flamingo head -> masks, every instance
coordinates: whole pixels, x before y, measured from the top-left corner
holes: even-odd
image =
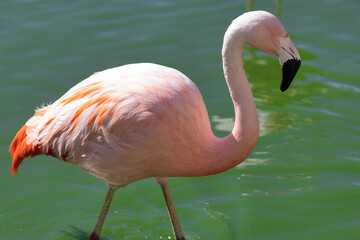
[[[282,92],[286,91],[289,87],[293,80],[301,64],[301,59],[299,54],[282,24],[274,15],[265,11],[251,11],[253,12],[248,12],[235,19],[232,25],[235,25],[234,29],[237,29],[245,43],[253,46],[262,51],[279,57],[283,75],[280,88]]]

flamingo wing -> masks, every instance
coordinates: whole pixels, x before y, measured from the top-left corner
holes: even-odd
[[[164,138],[164,132],[174,131],[174,124],[178,125],[179,133],[186,132],[180,123],[190,125],[184,121],[198,122],[206,125],[210,133],[210,126],[205,106],[200,93],[195,85],[183,74],[173,69],[153,64],[130,64],[96,73],[78,84],[72,88],[58,100],[52,104],[36,111],[35,115],[26,122],[14,139],[10,147],[11,156],[13,160],[12,169],[12,174],[16,173],[24,158],[42,154],[50,155],[59,159],[75,164],[101,179],[110,182],[98,170],[99,166],[108,168],[121,165],[122,169],[107,169],[106,172],[113,170],[115,175],[121,175],[121,170],[125,171],[131,167],[133,176],[146,176],[147,165],[134,163],[137,159],[152,159],[161,157],[154,157],[150,151],[160,147],[154,145],[169,144],[171,140]],[[101,159],[108,161],[108,167],[101,163]],[[134,162],[119,159],[131,158]],[[139,168],[137,173],[135,167]],[[124,180],[115,180],[119,182]]]

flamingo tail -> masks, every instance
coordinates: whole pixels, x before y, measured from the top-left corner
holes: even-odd
[[[11,153],[11,157],[13,160],[12,162],[11,175],[17,174],[17,171],[22,162],[24,158],[31,157],[33,157],[37,155],[42,154],[41,150],[41,146],[35,145],[31,144],[33,143],[28,144],[27,141],[26,125],[24,125],[18,132],[12,142],[10,146],[9,151]]]

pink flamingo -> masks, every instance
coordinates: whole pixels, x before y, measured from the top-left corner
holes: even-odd
[[[96,225],[89,240],[100,239],[100,233],[114,193],[118,189],[138,180],[153,177],[160,186],[164,196],[175,236],[177,240],[185,239],[178,220],[167,183],[167,177],[177,177],[204,176],[223,172],[237,165],[246,159],[252,151],[257,141],[259,129],[258,115],[251,90],[243,68],[242,50],[245,45],[249,44],[264,52],[279,56],[283,74],[280,91],[285,91],[291,83],[301,63],[299,54],[279,20],[272,14],[262,11],[247,12],[235,19],[225,33],[222,51],[224,73],[235,109],[235,125],[231,133],[226,138],[218,138],[213,134],[204,101],[196,85],[182,73],[171,68],[149,63],[130,64],[96,73],[75,86],[53,104],[37,110],[16,135],[10,147],[12,162],[12,174],[16,173],[24,158],[41,154],[50,155],[59,159],[76,165],[108,184],[108,191]]]

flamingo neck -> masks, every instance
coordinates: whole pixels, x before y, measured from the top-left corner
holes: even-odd
[[[212,165],[214,173],[218,173],[229,169],[239,164],[249,156],[256,144],[259,132],[259,124],[258,115],[254,101],[252,92],[243,67],[242,56],[242,50],[246,43],[246,34],[236,34],[237,38],[235,38],[233,33],[232,35],[229,29],[225,35],[222,53],[223,57],[223,65],[224,73],[231,97],[234,105],[235,113],[235,124],[233,130],[227,137],[221,138],[214,137],[214,144],[212,148],[216,152],[212,155],[213,163]]]

